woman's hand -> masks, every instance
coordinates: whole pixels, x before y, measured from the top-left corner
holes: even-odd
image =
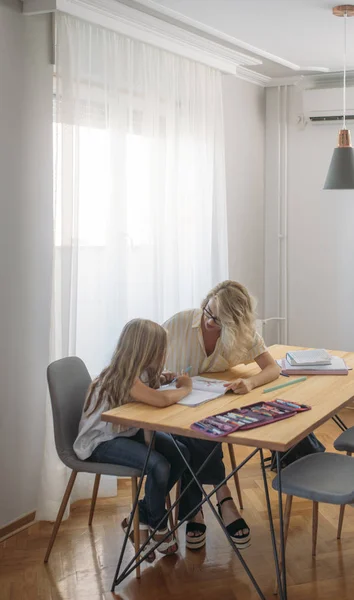
[[[254,359],[257,364],[261,368],[261,372],[248,378],[240,378],[228,384],[224,384],[227,390],[231,390],[237,394],[243,395],[248,393],[254,389],[271,382],[278,378],[280,373],[280,368],[268,351],[266,351]]]
[[[175,373],[168,371],[163,371],[160,377],[160,385],[165,385],[171,383],[176,377],[176,373]]]
[[[182,375],[177,377],[176,386],[177,390],[179,388],[184,388],[189,390],[190,392],[192,389],[192,379],[187,375]]]
[[[227,391],[230,390],[237,394],[241,394],[243,395],[248,393],[254,389],[254,384],[250,378],[246,379],[239,378],[229,384],[225,384]]]

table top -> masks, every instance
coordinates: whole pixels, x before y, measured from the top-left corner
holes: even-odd
[[[246,395],[239,395],[229,392],[223,396],[195,407],[190,407],[177,404],[163,409],[154,407],[141,403],[129,403],[106,412],[102,414],[102,419],[112,423],[138,427],[148,430],[153,430],[210,440],[211,438],[189,428],[192,423],[214,414],[244,406],[261,400],[284,399],[310,405],[311,410],[282,421],[242,432],[236,432],[218,439],[223,442],[281,451],[287,450],[327,420],[354,398],[354,370],[350,370],[348,376],[324,375],[308,376],[307,380],[264,395],[262,389],[291,381],[292,377],[287,378],[280,376],[278,380],[255,389]],[[246,378],[260,372],[256,362],[249,365],[241,365],[222,373],[209,373],[204,375],[226,380],[233,380],[240,377]],[[285,357],[286,352],[306,348],[293,346],[275,345],[268,348],[273,357],[277,359]],[[330,351],[334,355],[342,357],[349,367],[354,368],[354,352]]]

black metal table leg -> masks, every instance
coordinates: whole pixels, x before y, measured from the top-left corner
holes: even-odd
[[[287,600],[287,591],[286,572],[285,551],[284,528],[283,510],[282,503],[282,492],[281,469],[281,462],[280,453],[276,451],[277,478],[278,476],[278,499],[279,521],[280,526],[279,529],[280,544],[280,548],[282,567],[281,571],[282,579],[282,600]]]
[[[128,536],[126,533],[125,543],[123,546],[116,572],[112,586],[112,591],[114,591],[115,587],[125,579],[144,559],[141,555],[145,547],[156,532],[165,518],[170,514],[180,499],[179,497],[173,504],[161,521],[129,563],[120,576],[118,576]],[[178,529],[195,511],[196,508],[200,508],[205,502],[210,501],[210,497],[214,495],[219,488],[225,483],[256,454],[260,451],[256,449],[248,456],[217,486],[208,495],[197,480],[198,485],[201,487],[204,498],[198,505],[192,509],[188,515],[170,530],[160,542],[156,543],[155,549],[172,533]],[[246,571],[249,575],[252,582],[258,594],[262,600],[266,600],[264,596],[238,549],[234,545],[231,538],[228,533],[222,520],[211,503],[210,503],[215,516],[225,533],[232,546],[233,550],[238,556]],[[189,486],[205,466],[216,450],[217,450],[217,445],[213,450],[195,474],[191,469],[193,479],[187,485],[182,494],[186,492]],[[182,459],[190,470],[190,466],[178,446],[173,437],[171,437],[176,445],[178,450],[181,454]],[[141,482],[146,469],[146,464],[144,466],[140,482]],[[137,497],[133,509],[137,507]],[[140,484],[138,491],[142,488]],[[140,556],[139,561],[136,560]]]
[[[146,472],[147,463],[153,446],[154,436],[150,442],[148,452],[139,483],[137,494],[133,506],[118,563],[111,590],[113,592],[116,586],[120,583],[142,563],[146,559],[143,555],[144,549],[155,534],[164,520],[173,510],[179,501],[182,495],[187,491],[189,486],[195,481],[200,489],[203,497],[200,503],[189,512],[180,522],[167,532],[163,539],[156,543],[155,548],[157,548],[186,521],[188,520],[195,510],[200,508],[207,502],[220,526],[224,532],[233,551],[237,556],[250,579],[261,600],[266,600],[264,595],[238,548],[237,549],[222,520],[210,500],[211,497],[239,470],[254,456],[262,450],[256,449],[249,455],[233,470],[208,494],[204,489],[197,477],[217,449],[217,445],[212,451],[195,474],[179,447],[176,441],[171,434],[171,437],[187,468],[193,477],[187,485],[180,496],[172,505],[158,525],[150,534],[148,538],[131,560],[120,575],[119,575],[124,553],[131,528],[142,484],[143,478]],[[282,585],[280,569],[279,564],[275,541],[274,525],[271,515],[270,517],[270,523],[272,535],[274,536],[274,542],[273,549],[275,560],[278,581],[281,600],[287,600],[286,593],[286,580],[283,574],[283,586],[285,581],[285,589]],[[284,538],[282,533],[281,551],[284,559]],[[283,533],[283,520],[281,515],[281,524],[280,528]],[[283,560],[283,573],[285,572],[285,560]],[[268,510],[268,517],[272,512]],[[281,499],[280,501],[280,507],[282,512]],[[263,459],[263,470],[264,468],[264,457]]]
[[[274,525],[273,517],[270,500],[268,484],[266,473],[265,461],[262,448],[260,451],[262,473],[265,493],[267,507],[268,517],[270,528],[271,537],[274,560],[277,580],[280,599],[283,600],[283,590],[281,578],[281,572],[279,562]]]
[[[207,494],[190,465],[184,457],[182,452],[173,437],[171,435],[175,445],[184,461],[195,482],[201,491],[204,499],[194,508],[194,510],[199,509],[206,502],[207,502],[221,528],[224,532],[233,551],[237,556],[251,581],[259,596],[262,600],[266,600],[264,595],[241,553],[234,543],[222,519],[219,515],[211,501],[210,497],[215,494],[218,489],[237,471],[237,468],[220,483],[214,489],[211,494]],[[258,452],[257,448],[248,458],[248,460]],[[238,468],[243,464],[241,464]]]
[[[147,539],[142,545],[139,550],[134,556],[125,568],[122,574],[118,578],[118,575],[123,555],[126,545],[126,539],[123,546],[111,591],[132,572],[145,560],[145,557],[141,557],[143,551],[160,527],[163,522],[173,510],[189,487],[193,481],[192,479],[187,485],[176,501],[171,506],[155,528],[150,534]],[[187,516],[174,527],[168,531],[168,532],[160,541],[155,543],[155,550],[190,517],[194,511],[194,507]],[[197,472],[197,476],[212,457],[217,450],[217,446],[215,446],[211,453],[208,456]],[[235,471],[242,467],[247,461],[247,459],[239,465]],[[145,464],[141,477],[141,481],[142,481],[146,468]],[[141,485],[137,493],[137,498],[141,487]],[[136,560],[140,555],[140,560]],[[135,502],[133,506],[137,506]],[[185,460],[184,455],[182,460]]]
[[[121,552],[119,557],[117,566],[112,586],[111,591],[114,592],[115,585],[115,581],[117,580],[122,562],[125,550],[131,529],[134,517],[135,512],[137,509],[138,501],[141,489],[149,458],[154,444],[155,436],[155,432],[153,432],[150,441],[145,461],[139,483],[136,496],[134,502],[131,513],[129,519],[127,531],[125,535]]]
[[[341,418],[340,418],[337,414],[333,416],[332,419],[334,422],[342,431],[346,431],[347,429],[347,427]]]
[[[115,579],[112,587],[116,587],[120,583],[144,561],[144,557],[140,557],[139,561],[137,559],[142,553],[145,547],[155,534],[161,525],[163,521],[173,510],[193,481],[193,478],[187,485],[179,497],[168,510],[157,526],[150,534],[148,538],[128,564],[121,575]],[[176,525],[158,542],[155,545],[155,550],[166,540],[168,536],[176,531],[184,522],[188,520],[195,511],[195,508],[201,507],[207,500],[203,500],[195,507]],[[208,498],[215,494],[217,490],[251,459],[259,450],[255,449],[252,453],[245,458],[218,486],[216,486],[208,496]],[[204,469],[208,462],[217,450],[217,446],[216,445],[204,462],[200,467],[195,475],[198,476],[202,469]],[[183,454],[182,458],[184,462],[187,462]]]

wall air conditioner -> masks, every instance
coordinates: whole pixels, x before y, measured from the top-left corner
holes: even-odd
[[[308,89],[303,90],[303,114],[301,119],[304,123],[316,125],[318,124],[325,125],[334,125],[338,127],[343,117],[343,88],[331,88],[329,89]],[[354,121],[354,88],[351,87],[346,90],[346,119],[349,123]]]

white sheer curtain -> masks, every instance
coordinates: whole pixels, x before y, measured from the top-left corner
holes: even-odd
[[[197,306],[210,287],[228,276],[227,241],[221,75],[218,71],[59,13],[57,24],[56,104],[54,129],[55,149],[55,235],[52,334],[52,360],[68,355],[78,355],[85,361],[91,374],[96,375],[109,360],[122,327],[127,320],[139,316],[161,322],[179,310]],[[49,410],[39,514],[39,518],[54,519],[67,478],[66,469],[60,465],[54,449],[50,410]],[[91,486],[78,487],[80,497],[89,496],[91,492]]]

